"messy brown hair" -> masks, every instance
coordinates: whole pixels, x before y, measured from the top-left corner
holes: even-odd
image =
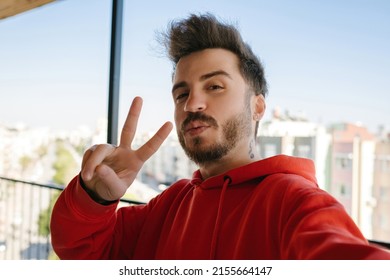
[[[239,68],[242,75],[257,95],[261,94],[265,97],[267,93],[267,84],[265,79],[263,66],[248,44],[244,42],[237,28],[232,25],[223,23],[219,21],[211,14],[207,13],[202,15],[191,14],[187,19],[177,21],[173,21],[169,24],[167,32],[161,35],[162,43],[165,47],[169,57],[174,64],[174,69],[181,58],[194,52],[212,48],[220,48],[228,50],[237,55],[239,59]]]

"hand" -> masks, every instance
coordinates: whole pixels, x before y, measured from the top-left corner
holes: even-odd
[[[167,138],[173,127],[172,123],[168,122],[163,125],[150,140],[137,150],[132,150],[131,145],[134,138],[138,121],[142,106],[142,99],[139,97],[135,97],[132,103],[121,133],[120,143],[117,147],[107,144],[96,145],[87,150],[84,154],[82,164],[81,176],[87,188],[96,195],[97,198],[107,201],[112,201],[120,199],[135,179],[138,173],[145,162],[148,159],[155,153],[166,138]]]

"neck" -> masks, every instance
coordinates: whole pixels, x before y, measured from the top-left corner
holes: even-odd
[[[222,158],[216,161],[212,161],[201,164],[199,167],[203,180],[223,173],[229,170],[237,168],[259,160],[260,157],[255,146],[255,142],[256,141],[252,140],[244,145],[238,145],[226,155]]]

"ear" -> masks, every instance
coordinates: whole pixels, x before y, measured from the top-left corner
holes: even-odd
[[[253,119],[256,121],[260,121],[262,118],[265,112],[266,106],[264,97],[261,93],[260,95],[255,95],[254,97],[254,101],[253,106],[254,104],[253,113]]]

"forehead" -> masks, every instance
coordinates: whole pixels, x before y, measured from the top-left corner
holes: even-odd
[[[239,69],[239,61],[237,55],[230,51],[223,49],[206,49],[204,50],[195,52],[181,58],[177,64],[176,67],[173,79],[173,82],[186,81],[192,79],[197,79],[202,76],[210,72],[222,70],[228,73],[229,75],[234,76],[238,75],[241,76]]]

